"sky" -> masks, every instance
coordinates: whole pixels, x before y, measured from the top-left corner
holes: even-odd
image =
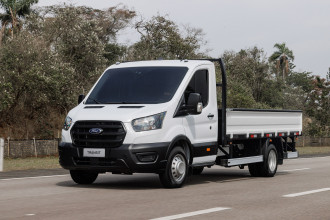
[[[274,44],[285,42],[288,47],[293,51],[295,58],[294,62],[296,71],[307,71],[320,76],[325,77],[330,67],[330,0],[279,0],[275,1],[267,0],[92,0],[72,0],[65,2],[77,5],[83,5],[99,9],[103,9],[121,4],[125,5],[130,9],[135,10],[138,14],[138,18],[142,17],[148,19],[156,15],[166,15],[177,24],[182,25],[187,25],[197,28],[201,28],[205,34],[204,38],[207,42],[204,50],[208,49],[212,50],[207,54],[217,58],[227,50],[237,51],[256,46],[263,49],[268,57],[275,51]],[[119,43],[130,44],[138,41],[138,34],[128,29],[121,32],[118,38]],[[63,0],[39,0],[38,6],[45,6],[57,4],[63,2]]]

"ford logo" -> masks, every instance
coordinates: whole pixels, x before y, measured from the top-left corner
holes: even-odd
[[[89,131],[90,134],[101,134],[103,131],[103,129],[99,128],[91,128]]]

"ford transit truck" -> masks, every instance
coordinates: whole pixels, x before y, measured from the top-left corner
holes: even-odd
[[[248,167],[251,176],[260,177],[273,177],[276,173],[278,165],[282,165],[284,159],[299,157],[295,147],[296,138],[302,134],[302,111],[292,110],[231,109],[226,107],[227,89],[225,68],[222,59],[207,59],[205,60],[163,60],[117,63],[107,68],[86,96],[80,95],[78,99],[78,105],[70,111],[66,117],[59,146],[59,162],[62,167],[69,170],[73,181],[79,184],[90,184],[94,182],[100,173],[110,172],[114,174],[152,173],[158,174],[163,187],[174,188],[183,186],[189,174],[200,174],[204,168],[216,165],[227,167]],[[216,83],[215,63],[220,64],[221,76],[221,83]],[[221,87],[219,92],[221,97],[217,98],[217,86]]]

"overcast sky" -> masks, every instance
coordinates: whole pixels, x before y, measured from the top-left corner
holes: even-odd
[[[256,46],[264,49],[268,56],[274,51],[273,44],[285,42],[295,55],[294,63],[297,71],[309,71],[316,75],[325,76],[330,66],[330,0],[279,0],[275,1],[265,0],[171,0],[73,0],[64,2],[70,2],[76,5],[85,5],[90,7],[102,9],[120,4],[121,3],[125,5],[130,9],[137,11],[139,15],[145,18],[150,18],[158,13],[161,15],[168,15],[170,19],[181,25],[189,24],[190,26],[203,29],[207,43],[206,48],[211,49],[209,53],[211,56],[218,57],[226,50],[232,50],[237,51],[251,47]],[[132,43],[138,40],[138,35],[134,34],[130,31],[126,29],[119,37],[119,42],[124,43]],[[39,0],[39,6],[53,5],[65,1],[61,0]]]

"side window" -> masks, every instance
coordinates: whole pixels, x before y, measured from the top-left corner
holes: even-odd
[[[209,82],[208,71],[206,70],[197,70],[188,85],[185,91],[185,95],[184,93],[186,104],[190,93],[198,93],[200,94],[202,98],[202,102],[204,107],[207,106],[208,102],[209,94]]]

